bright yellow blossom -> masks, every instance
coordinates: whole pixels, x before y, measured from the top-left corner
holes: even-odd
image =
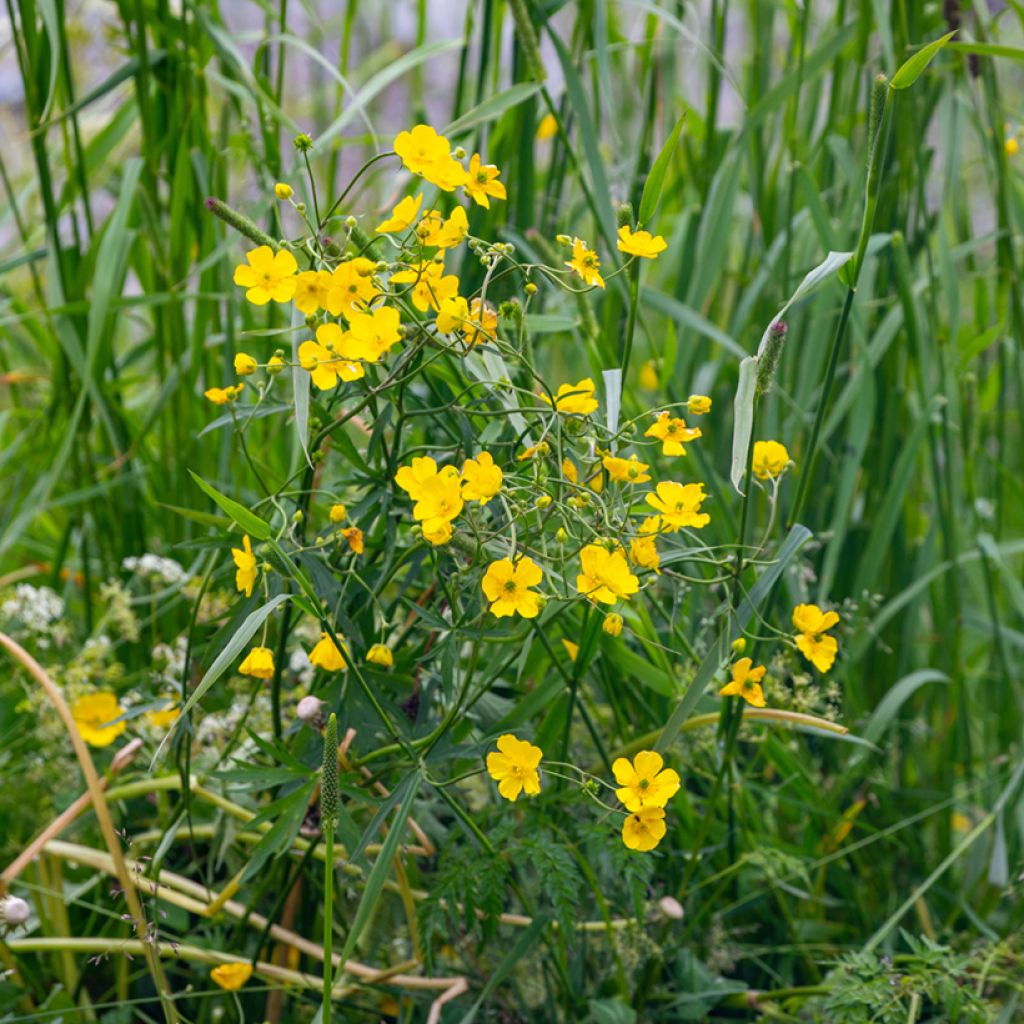
[[[465,460],[462,470],[462,495],[465,500],[474,500],[483,505],[500,492],[503,479],[502,469],[495,464],[490,452],[482,451],[474,458]]]
[[[80,696],[71,707],[71,713],[80,734],[85,742],[94,747],[100,748],[108,746],[127,729],[124,720],[116,721],[126,713],[119,703],[115,694],[109,690]]]
[[[244,382],[238,384],[229,386],[224,388],[216,387],[208,389],[204,392],[204,397],[216,405],[224,405],[235,401],[245,387]]]
[[[319,309],[327,307],[328,296],[334,284],[334,280],[330,272],[322,270],[299,272],[296,281],[296,287],[294,297],[294,305],[301,312],[307,315],[315,314]]]
[[[536,132],[536,137],[537,141],[546,141],[558,133],[558,120],[552,113],[548,113],[541,119]]]
[[[663,807],[643,806],[638,810],[627,815],[622,827],[622,839],[627,848],[640,852],[647,852],[654,849],[666,834],[665,811]]]
[[[251,649],[239,667],[239,671],[241,674],[261,679],[271,679],[274,674],[274,667],[273,652],[269,648],[258,646]]]
[[[469,316],[468,301],[463,297],[458,295],[444,299],[440,304],[436,319],[436,325],[439,332],[447,334],[461,329],[467,324]]]
[[[434,547],[442,546],[450,542],[453,535],[453,529],[451,521],[436,519],[422,525],[423,538]]]
[[[351,381],[362,378],[366,372],[358,360],[347,357],[346,347],[347,337],[336,322],[319,325],[316,332],[316,341],[305,341],[298,348],[299,365],[310,373],[314,385],[320,390],[330,390],[336,386],[339,379],[343,381]]]
[[[469,324],[463,327],[465,341],[471,345],[480,345],[496,339],[498,322],[497,314],[491,305],[479,297],[475,297],[469,303]]]
[[[236,569],[236,589],[240,592],[244,592],[246,597],[250,597],[257,578],[257,561],[252,551],[251,541],[248,535],[243,535],[243,549],[232,548],[232,554]]]
[[[430,126],[418,124],[410,131],[402,131],[396,136],[392,147],[407,169],[415,174],[423,175],[436,164],[450,157],[451,148],[447,139],[439,134]]]
[[[391,216],[380,223],[375,229],[375,233],[396,233],[404,231],[409,228],[416,218],[422,202],[423,194],[419,193],[415,198],[407,196],[401,200],[393,209]]]
[[[465,210],[457,205],[448,219],[443,219],[440,213],[435,210],[427,211],[417,228],[417,234],[423,244],[443,249],[456,247],[464,240],[468,232],[468,220]]]
[[[354,313],[348,315],[350,329],[344,337],[343,353],[346,357],[376,363],[400,341],[402,336],[399,310],[388,306],[379,306],[368,312]]]
[[[708,396],[694,394],[689,396],[687,404],[688,411],[693,415],[699,416],[710,412],[712,405],[712,400]]]
[[[236,991],[242,988],[251,977],[253,973],[253,969],[250,963],[234,962],[219,965],[211,970],[210,977],[218,986],[227,991]]]
[[[785,471],[790,460],[789,452],[780,442],[771,441],[757,441],[754,445],[751,469],[755,476],[762,480],[772,479],[779,476]]]
[[[331,506],[329,512],[329,518],[332,524],[337,524],[343,522],[347,516],[347,509],[344,504],[336,503]]]
[[[701,504],[706,497],[702,483],[681,484],[676,482],[665,481],[657,484],[655,493],[649,493],[646,497],[646,502],[661,514],[661,526],[668,532],[675,532],[684,527],[701,528],[710,523],[710,516],[700,511]]]
[[[396,480],[410,495],[414,501],[413,515],[416,520],[422,522],[424,531],[435,533],[441,526],[441,522],[450,522],[457,517],[462,510],[464,503],[460,488],[460,476],[453,466],[445,466],[439,471],[415,480],[412,484],[412,490],[403,480],[409,481],[409,475],[402,472],[410,467],[403,467],[396,475]],[[418,461],[414,459],[414,467]]]
[[[180,714],[180,706],[175,699],[171,698],[164,706],[158,709],[154,709],[146,712],[145,716],[150,725],[156,728],[166,728],[174,723],[178,718]]]
[[[322,632],[320,640],[309,654],[309,661],[316,667],[328,672],[338,672],[346,669],[347,663],[341,649],[337,646],[327,632]]]
[[[577,577],[577,591],[592,600],[611,605],[619,598],[627,598],[639,590],[639,580],[631,573],[623,550],[619,546],[610,551],[602,545],[592,544],[584,547],[580,553],[582,571]]]
[[[721,696],[740,696],[748,703],[756,707],[765,707],[766,703],[761,683],[766,671],[765,666],[752,667],[752,659],[744,656],[731,666],[731,681],[721,688],[719,692]]]
[[[283,249],[276,253],[266,244],[249,251],[246,255],[247,263],[236,266],[233,279],[235,284],[247,289],[246,298],[251,304],[263,306],[272,300],[281,303],[288,302],[293,298],[296,287],[297,262],[293,254]]]
[[[612,480],[616,482],[629,484],[649,482],[651,478],[648,472],[649,466],[639,461],[637,455],[633,454],[627,459],[608,455],[603,457],[602,464]]]
[[[602,629],[605,634],[616,638],[621,635],[623,628],[623,619],[621,615],[616,613],[611,613],[605,617],[602,623]]]
[[[366,257],[356,257],[340,263],[331,274],[331,283],[324,306],[334,316],[343,315],[347,317],[350,311],[362,309],[381,292],[374,282],[373,274],[376,264]]]
[[[667,244],[662,236],[658,235],[653,236],[645,230],[632,231],[628,224],[618,228],[618,239],[617,246],[618,250],[628,255],[648,259],[654,259],[667,248]]]
[[[493,164],[482,164],[480,154],[474,153],[470,160],[465,191],[478,205],[489,208],[489,197],[504,200],[508,197],[504,184],[497,180],[500,175],[500,170]]]
[[[653,391],[658,389],[660,383],[658,375],[655,361],[648,359],[641,366],[639,377],[640,386],[646,390]]]
[[[293,194],[293,190],[291,186],[286,183],[279,182],[274,185],[274,191],[276,198],[282,201],[285,201],[291,198]]]
[[[800,604],[793,610],[792,621],[797,633],[795,640],[796,645],[805,658],[811,662],[822,673],[829,671],[835,660],[838,648],[838,644],[835,638],[825,633],[840,621],[839,614],[833,611],[824,612],[815,604]]]
[[[396,483],[407,492],[411,500],[418,501],[423,493],[425,485],[438,475],[439,471],[435,460],[430,456],[413,457],[410,465],[399,468],[395,476]],[[455,472],[453,467],[444,467],[447,472]]]
[[[681,784],[679,775],[673,769],[663,769],[663,758],[656,751],[645,751],[637,752],[632,763],[625,758],[619,758],[612,764],[612,771],[619,786],[615,794],[628,810],[634,812],[646,806],[663,807],[679,789]]]
[[[577,273],[587,286],[605,287],[604,280],[599,271],[600,263],[597,253],[589,248],[586,243],[578,238],[574,238],[572,246],[572,259],[564,264]]]
[[[579,645],[571,641],[566,638],[562,638],[562,643],[572,662],[576,661],[580,650]]]
[[[661,521],[659,516],[650,516],[645,519],[639,529],[639,536],[630,541],[630,559],[636,565],[642,568],[652,569],[655,573],[660,574],[660,557],[656,545],[656,536],[661,530]]]
[[[686,450],[684,444],[702,436],[701,428],[688,428],[684,419],[671,416],[669,412],[663,411],[658,416],[656,420],[645,432],[645,437],[652,437],[662,441],[662,453],[671,456],[686,455]]]
[[[250,355],[244,352],[237,352],[234,358],[234,369],[236,373],[241,376],[247,376],[253,374],[258,367],[258,363],[256,359]]]
[[[444,299],[453,297],[458,293],[459,280],[456,275],[444,275],[444,263],[436,261],[424,261],[416,266],[394,273],[389,280],[394,284],[412,284],[411,297],[414,306],[421,312],[426,312],[432,308],[437,311]]]
[[[389,647],[382,643],[378,643],[371,646],[366,656],[366,661],[384,668],[389,668],[393,666],[394,662],[393,654]]]
[[[538,769],[543,753],[541,749],[510,734],[504,734],[497,741],[497,752],[490,752],[486,758],[487,770],[491,777],[499,783],[498,789],[501,796],[514,803],[523,791],[530,796],[540,793],[540,775]]]
[[[523,556],[515,562],[507,558],[493,562],[489,565],[481,583],[482,589],[490,604],[490,611],[498,618],[511,616],[517,614],[528,619],[537,617],[540,610],[540,594],[530,589],[540,584],[543,578],[543,570],[528,556]]]
[[[595,386],[592,378],[585,378],[574,384],[562,383],[555,394],[554,407],[558,412],[570,414],[588,415],[597,409],[599,404],[595,396]],[[551,400],[544,394],[539,395],[545,403],[552,405]]]
[[[340,531],[341,535],[347,542],[350,550],[356,554],[362,554],[364,551],[364,536],[362,530],[354,525]]]

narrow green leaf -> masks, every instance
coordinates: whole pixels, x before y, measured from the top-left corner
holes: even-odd
[[[254,513],[232,499],[230,499],[189,469],[189,474],[199,487],[240,526],[250,535],[259,540],[268,540],[271,536],[271,530],[268,524]]]
[[[485,100],[455,120],[445,129],[444,134],[449,137],[456,137],[479,125],[495,120],[508,110],[517,106],[539,92],[542,87],[540,83],[519,83]]]
[[[653,216],[659,202],[667,172],[677,148],[686,115],[684,114],[678,120],[655,161],[646,179],[641,199],[638,218],[640,226],[647,226]]]
[[[954,30],[925,46],[905,62],[892,77],[890,84],[891,88],[898,90],[906,89],[912,85],[928,66],[941,49],[953,38],[957,30]]]

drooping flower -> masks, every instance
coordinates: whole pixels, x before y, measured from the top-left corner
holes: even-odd
[[[273,300],[280,303],[291,301],[295,292],[298,265],[293,254],[284,248],[276,253],[268,245],[262,245],[246,253],[247,263],[236,266],[233,278],[235,284],[247,289],[245,298],[252,304],[262,306]]]
[[[121,719],[125,712],[119,703],[115,694],[110,691],[98,691],[78,698],[71,707],[71,714],[81,736],[90,746],[101,748],[108,746],[126,730],[126,723]]]
[[[258,363],[256,359],[250,355],[244,352],[237,352],[234,358],[234,369],[236,373],[241,376],[247,376],[253,374],[258,367]]]
[[[823,612],[816,604],[800,604],[793,610],[792,621],[797,633],[795,640],[796,645],[804,657],[808,660],[822,673],[829,671],[835,660],[838,649],[838,644],[835,638],[825,633],[839,622],[839,614],[833,611]]]
[[[251,649],[239,667],[240,674],[262,679],[271,679],[274,674],[274,662],[272,650],[266,647],[258,646]]]
[[[540,595],[531,588],[540,584],[543,578],[543,570],[528,556],[523,556],[514,562],[507,558],[493,562],[489,565],[481,583],[482,589],[490,604],[490,611],[499,618],[517,614],[525,618],[535,618],[540,612]]]
[[[623,823],[622,838],[626,848],[640,852],[647,852],[656,848],[666,833],[665,808],[653,806],[643,806],[638,810],[627,815]]]
[[[605,287],[605,283],[600,271],[600,261],[596,252],[588,247],[586,242],[578,238],[574,238],[572,245],[572,259],[564,264],[577,273],[587,286]]]
[[[687,404],[688,411],[693,415],[697,416],[706,414],[712,409],[712,400],[708,396],[694,394],[689,396]]]
[[[204,391],[204,397],[216,405],[226,405],[236,400],[245,387],[245,382],[223,388],[217,387],[213,387]]]
[[[232,554],[236,570],[236,589],[240,592],[244,592],[247,598],[251,596],[257,577],[257,561],[252,551],[251,541],[248,535],[243,535],[243,549],[232,548]]]
[[[684,527],[701,528],[710,523],[710,516],[700,511],[701,504],[706,497],[702,483],[681,484],[677,482],[663,481],[656,486],[655,493],[646,494],[646,502],[660,514],[662,527],[669,532],[675,532]]]
[[[618,228],[618,239],[617,246],[618,250],[628,255],[649,259],[654,259],[667,248],[667,244],[662,236],[658,235],[653,236],[645,230],[632,231],[628,224]]]
[[[669,412],[663,411],[658,416],[654,423],[645,432],[645,437],[652,437],[662,441],[662,453],[669,456],[686,455],[686,450],[684,444],[702,436],[701,428],[688,428],[684,419],[671,416]]]
[[[748,703],[756,707],[765,707],[766,703],[761,683],[766,671],[765,666],[752,667],[752,659],[744,656],[731,666],[731,681],[721,688],[719,692],[721,696],[740,696]]]
[[[569,414],[588,415],[596,410],[599,404],[595,397],[595,386],[592,378],[585,378],[574,384],[564,383],[560,385],[556,393],[553,405],[556,411]],[[551,400],[544,394],[539,395],[546,404],[551,405]]]
[[[234,962],[219,965],[210,971],[210,977],[218,986],[227,991],[236,991],[242,988],[251,977],[253,973],[252,964],[244,962]]]
[[[424,194],[420,193],[414,198],[408,196],[399,201],[393,209],[391,216],[380,223],[375,229],[375,233],[397,233],[407,230],[417,218]]]
[[[500,171],[494,164],[482,164],[480,154],[474,153],[470,160],[465,191],[477,204],[486,208],[490,207],[489,196],[504,201],[507,197],[505,186],[497,180],[500,175]]]
[[[394,662],[393,654],[390,648],[384,644],[377,643],[371,646],[366,656],[366,661],[384,668],[389,668],[393,666]]]
[[[344,655],[327,632],[322,632],[321,638],[309,654],[309,660],[311,664],[328,672],[336,672],[346,670],[347,664]]]
[[[356,257],[340,263],[331,274],[331,281],[324,306],[334,316],[343,315],[348,316],[349,312],[364,309],[371,300],[381,293],[374,281],[373,273],[377,264],[365,257]]]
[[[612,480],[616,482],[630,484],[648,482],[651,478],[648,472],[649,466],[640,462],[637,455],[633,454],[627,459],[608,455],[603,457],[602,464]]]
[[[619,787],[616,794],[627,810],[635,812],[646,806],[664,807],[672,796],[679,790],[681,782],[678,773],[671,769],[665,769],[662,756],[654,751],[639,751],[631,762],[625,758],[619,758],[612,764],[612,770]]]
[[[538,769],[543,753],[540,748],[511,734],[504,734],[497,741],[497,751],[488,753],[486,761],[487,769],[492,779],[499,783],[498,790],[501,796],[514,803],[524,791],[528,796],[537,795],[540,791],[540,775]]]
[[[294,298],[295,307],[301,312],[307,315],[315,314],[319,309],[327,307],[328,296],[334,284],[334,280],[330,272],[323,270],[312,270],[299,273],[297,277]]]
[[[619,546],[610,551],[604,545],[592,544],[584,547],[580,552],[581,570],[576,583],[578,592],[593,601],[612,604],[619,598],[627,598],[639,590],[639,580],[631,572],[623,550]]]
[[[436,519],[422,524],[423,538],[433,546],[437,547],[445,545],[451,541],[453,534],[452,521]]]
[[[641,524],[639,528],[639,536],[632,539],[630,543],[630,559],[636,566],[653,570],[656,574],[660,574],[660,557],[656,544],[656,535],[661,532],[661,521],[659,516],[649,516]]]
[[[617,613],[612,613],[606,616],[602,624],[602,629],[605,634],[616,638],[621,635],[623,628],[623,619],[621,615]]]
[[[464,463],[462,471],[462,495],[465,500],[476,501],[483,505],[500,492],[503,479],[502,469],[495,464],[490,452],[482,451],[475,458],[467,459]]]
[[[779,477],[785,470],[790,461],[790,457],[787,450],[780,442],[770,441],[755,441],[752,458],[751,469],[755,476],[762,480]]]
[[[363,530],[355,526],[351,526],[340,531],[342,536],[346,541],[351,551],[356,554],[361,554],[365,551]]]

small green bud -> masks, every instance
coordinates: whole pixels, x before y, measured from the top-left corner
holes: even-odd
[[[632,227],[634,220],[634,211],[631,203],[627,202],[622,202],[617,207],[616,212],[617,226],[620,227],[628,226]]]
[[[297,151],[305,153],[313,148],[313,140],[307,133],[301,133],[294,138],[293,143]]]

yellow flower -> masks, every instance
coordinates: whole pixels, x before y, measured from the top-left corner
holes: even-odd
[[[655,422],[645,432],[645,437],[653,437],[662,441],[662,453],[669,456],[686,455],[684,444],[702,436],[701,428],[688,428],[684,419],[671,416],[669,412],[665,411],[660,413]]]
[[[376,264],[366,257],[355,257],[338,265],[331,274],[331,283],[323,306],[334,316],[343,315],[347,316],[350,311],[362,309],[381,292],[374,283],[373,274]]]
[[[396,233],[404,231],[409,228],[416,218],[422,202],[423,194],[419,193],[415,198],[406,196],[393,209],[391,216],[380,223],[375,229],[375,233]]]
[[[623,619],[621,615],[616,613],[612,613],[606,616],[602,624],[602,631],[606,634],[613,637],[619,637],[623,629]]]
[[[299,365],[310,373],[314,385],[321,390],[329,390],[335,387],[339,380],[350,381],[362,378],[365,372],[360,362],[349,354],[350,336],[336,322],[319,325],[316,332],[316,341],[305,341],[298,347]]]
[[[656,365],[654,360],[646,360],[642,365],[640,371],[639,380],[640,386],[646,390],[652,391],[658,389],[660,382],[657,372]]]
[[[426,261],[391,275],[390,282],[396,284],[412,284],[411,297],[414,306],[421,312],[425,312],[432,308],[437,312],[443,299],[453,297],[458,293],[459,279],[454,275],[444,275],[444,262]]]
[[[393,654],[388,646],[378,643],[371,646],[366,656],[366,661],[384,668],[389,668],[393,666],[394,662]]]
[[[164,707],[146,712],[145,716],[148,722],[156,728],[166,728],[175,722],[178,718],[180,714],[180,707],[174,698],[170,698]]]
[[[663,769],[663,757],[655,751],[639,751],[631,762],[625,758],[619,758],[612,764],[612,770],[619,787],[615,793],[628,811],[635,812],[646,806],[664,807],[680,788],[680,777],[673,769]]]
[[[346,358],[359,359],[367,362],[376,363],[400,341],[402,336],[399,311],[392,307],[380,306],[368,312],[354,313],[348,315],[350,329],[343,337],[342,353]]]
[[[418,501],[423,493],[425,485],[439,473],[436,461],[429,456],[413,458],[411,465],[400,467],[395,476],[396,483],[407,492],[411,500]],[[446,467],[449,471],[453,467]]]
[[[740,696],[748,703],[756,707],[765,707],[766,703],[761,683],[766,671],[764,666],[752,667],[752,660],[748,657],[743,657],[731,666],[731,681],[721,688],[719,692],[721,696]]]
[[[639,531],[640,536],[632,539],[630,543],[630,559],[636,565],[642,568],[652,569],[655,573],[660,574],[660,556],[657,550],[655,536],[661,531],[661,521],[659,516],[650,516],[645,519],[641,525]]]
[[[108,690],[80,696],[71,707],[71,713],[80,734],[87,744],[99,748],[108,746],[126,730],[125,721],[114,721],[124,715],[124,709],[120,706],[114,693]]]
[[[1004,145],[1005,153],[1009,156],[1015,156],[1019,151],[1019,142],[1015,137],[1010,136],[1005,139]]]
[[[309,661],[316,667],[328,672],[337,672],[346,669],[347,663],[341,649],[336,645],[327,632],[322,632],[320,640],[309,654]],[[347,655],[347,647],[344,651]]]
[[[422,525],[423,538],[436,547],[445,545],[451,541],[453,534],[453,528],[451,522],[447,520],[436,519]]]
[[[328,295],[333,285],[332,273],[323,270],[301,272],[297,277],[294,299],[295,307],[301,312],[307,315],[315,314],[318,310],[327,306]]]
[[[263,679],[271,679],[274,674],[274,667],[273,652],[269,648],[258,646],[251,649],[238,669],[241,674]]]
[[[212,969],[210,973],[211,978],[218,986],[227,991],[236,991],[242,988],[251,977],[253,972],[252,964],[236,962],[223,964]]]
[[[700,511],[701,504],[706,497],[702,483],[681,484],[676,482],[661,482],[656,487],[656,492],[646,495],[646,502],[661,514],[661,525],[667,532],[674,532],[685,527],[702,528],[710,522],[710,516]]]
[[[561,468],[564,478],[574,484],[578,482],[578,471],[574,463],[567,457],[563,459]]]
[[[711,411],[712,401],[708,396],[694,394],[689,396],[687,404],[688,410],[692,415],[703,415]]]
[[[269,246],[263,245],[247,252],[247,263],[236,266],[233,279],[235,284],[247,289],[245,298],[254,305],[263,306],[272,300],[281,303],[288,302],[293,298],[296,287],[297,262],[291,252],[283,249],[275,253]]]
[[[605,288],[604,280],[599,271],[600,263],[597,253],[590,249],[585,242],[578,238],[574,238],[572,246],[572,259],[564,264],[577,273],[587,285]]]
[[[618,239],[617,246],[618,250],[628,255],[649,259],[654,259],[667,248],[667,244],[662,236],[658,235],[653,236],[645,230],[632,231],[627,224],[618,229]]]
[[[467,323],[469,316],[469,308],[466,298],[459,296],[453,296],[442,301],[437,313],[436,324],[438,331],[446,334],[463,328]]]
[[[634,453],[627,459],[611,456],[604,456],[602,464],[612,480],[616,482],[630,484],[648,482],[651,478],[648,473],[649,466],[640,462]]]
[[[493,164],[482,164],[479,154],[474,153],[470,160],[465,191],[478,205],[489,208],[489,197],[505,200],[507,196],[505,186],[497,180],[501,171]]]
[[[579,645],[565,638],[561,641],[571,661],[575,662],[577,659],[579,651]]]
[[[529,588],[539,585],[543,578],[543,571],[529,556],[523,556],[515,562],[507,558],[491,562],[481,582],[482,590],[490,603],[490,610],[497,618],[518,614],[525,618],[535,618],[540,612],[540,595]]]
[[[279,183],[274,184],[274,192],[277,199],[284,201],[288,200],[293,194],[293,190],[291,186],[285,183]]]
[[[266,369],[267,373],[274,376],[282,372],[286,365],[283,358],[275,354],[268,361]]]
[[[214,387],[209,389],[204,392],[204,397],[216,405],[224,405],[233,402],[240,394],[244,388],[245,384],[243,382],[236,385],[229,386],[224,388]]]
[[[469,324],[464,326],[464,336],[467,343],[471,345],[480,345],[496,339],[498,320],[497,314],[491,305],[479,297],[475,297],[469,303]]]
[[[468,220],[465,210],[460,206],[456,206],[446,221],[437,210],[431,210],[425,214],[417,229],[417,234],[423,244],[444,249],[457,246],[464,240],[468,232]]]
[[[423,176],[426,180],[447,192],[453,192],[455,188],[466,184],[467,178],[466,171],[459,161],[449,156],[432,165],[423,172]]]
[[[343,522],[347,516],[347,507],[343,504],[338,503],[331,506],[329,512],[329,518],[331,523],[336,524]]]
[[[526,741],[520,740],[510,733],[500,736],[496,744],[499,751],[489,753],[486,760],[488,774],[499,783],[498,789],[501,796],[514,803],[523,791],[528,795],[537,795],[540,791],[540,778],[538,767],[543,756],[542,750]]]
[[[418,124],[410,131],[402,131],[395,138],[393,148],[406,168],[413,173],[422,175],[435,164],[450,157],[450,146],[448,140],[439,134],[430,126]]]
[[[639,590],[639,581],[630,571],[624,552],[618,547],[612,551],[601,545],[587,545],[580,552],[582,574],[577,576],[577,591],[592,600],[612,605],[618,598],[627,598]]]
[[[425,533],[436,534],[444,522],[451,523],[461,512],[465,504],[460,489],[460,476],[454,467],[448,466],[422,484],[413,509],[413,515],[416,520],[421,522]]]
[[[234,369],[237,374],[243,376],[250,375],[255,372],[258,366],[257,360],[249,354],[242,352],[237,352],[234,358]]]
[[[644,806],[637,811],[629,814],[625,819],[622,830],[622,839],[627,848],[640,852],[646,852],[654,849],[659,843],[666,833],[665,812],[663,808],[654,806]]]
[[[558,123],[557,119],[552,113],[548,113],[541,119],[536,132],[536,139],[539,141],[546,141],[558,133]]]
[[[462,471],[462,495],[465,500],[474,500],[483,505],[500,492],[503,479],[502,469],[496,465],[491,454],[483,450],[473,459],[467,459],[464,463]]]
[[[789,452],[782,444],[775,441],[757,441],[754,446],[751,468],[755,476],[762,480],[779,477],[785,470],[790,460]]]
[[[244,535],[242,549],[232,548],[232,554],[236,570],[236,589],[240,592],[244,592],[246,597],[250,597],[257,578],[257,561],[252,551],[251,541],[248,535]]]
[[[829,671],[835,660],[838,648],[837,640],[826,632],[839,622],[839,614],[833,611],[824,612],[815,604],[800,604],[793,610],[792,621],[797,633],[795,641],[797,647],[805,658],[810,661],[822,673]]]
[[[597,409],[599,404],[595,396],[595,386],[592,378],[585,378],[574,384],[563,383],[558,388],[554,402],[554,407],[558,412],[570,414],[588,415]],[[551,400],[543,393],[540,398],[549,405],[553,404]]]
[[[357,555],[364,553],[364,536],[362,530],[354,525],[341,531],[342,537],[346,540],[351,551]]]

